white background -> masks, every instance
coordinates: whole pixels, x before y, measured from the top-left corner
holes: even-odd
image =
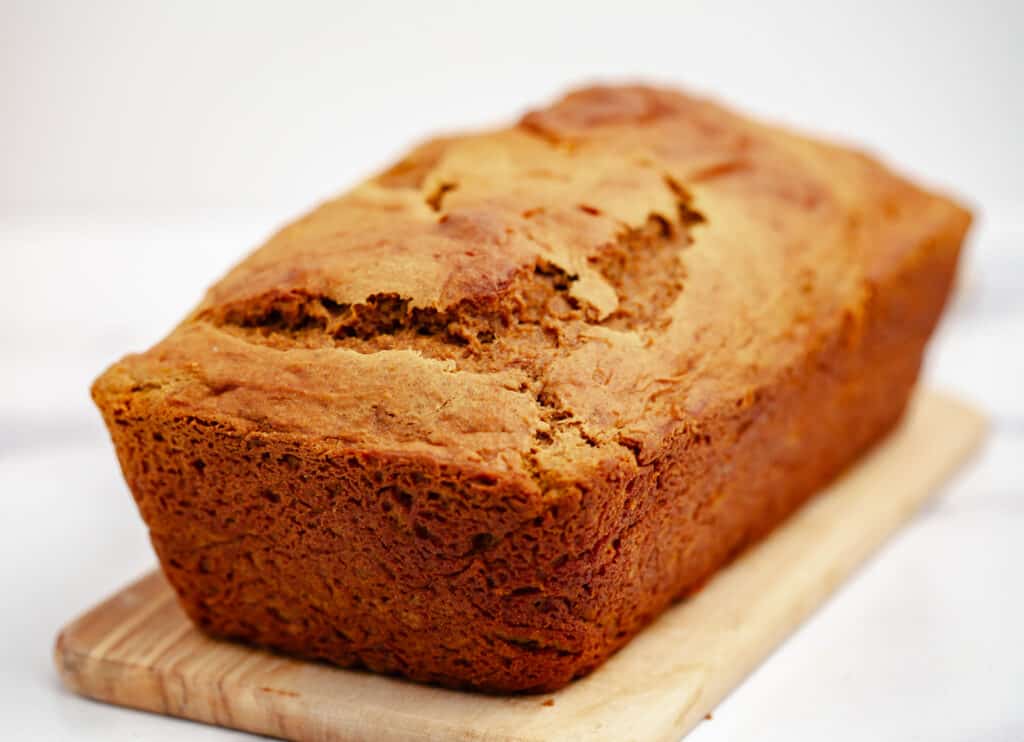
[[[279,224],[371,172],[427,133],[504,122],[581,81],[639,78],[682,85],[768,118],[861,144],[913,175],[960,196],[979,214],[965,261],[963,290],[934,346],[927,371],[929,380],[975,402],[993,417],[989,445],[943,494],[693,734],[694,740],[1024,740],[1024,493],[1021,485],[1024,456],[1024,145],[1024,2],[828,3],[549,2],[486,3],[0,2],[0,488],[0,736],[16,739],[242,739],[242,735],[90,703],[60,691],[51,662],[52,637],[64,621],[151,566],[153,558],[86,390],[91,379],[118,355],[156,341],[227,266]]]

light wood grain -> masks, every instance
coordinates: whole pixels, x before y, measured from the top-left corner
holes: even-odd
[[[104,701],[295,740],[327,741],[474,740],[493,742],[522,742],[540,740],[675,740],[695,726],[921,504],[983,438],[984,421],[978,413],[948,397],[925,391],[916,397],[902,426],[868,458],[800,511],[767,540],[749,551],[693,597],[671,609],[595,673],[559,692],[542,696],[492,697],[421,686],[395,679],[303,662],[204,637],[193,628],[179,608],[168,585],[158,573],[149,574],[67,626],[57,639],[56,662],[65,684],[78,693]]]

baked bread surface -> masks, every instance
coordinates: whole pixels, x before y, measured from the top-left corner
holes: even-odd
[[[646,86],[582,89],[500,131],[428,141],[390,169],[284,228],[216,284],[190,316],[156,347],[111,366],[92,388],[163,567],[189,615],[206,631],[308,656],[439,683],[498,691],[551,690],[592,669],[677,598],[684,596],[836,475],[896,423],[917,375],[924,346],[945,302],[970,215],[954,203],[913,186],[864,155],[752,122],[712,103]]]

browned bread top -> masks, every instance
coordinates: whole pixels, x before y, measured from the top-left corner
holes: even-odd
[[[193,314],[152,350],[123,359],[98,380],[93,391],[99,405],[137,401],[242,431],[302,439],[327,450],[334,446],[427,455],[513,480],[538,493],[595,473],[630,470],[656,456],[665,440],[683,432],[699,435],[699,421],[716,410],[751,404],[760,389],[845,323],[857,328],[874,285],[921,252],[961,241],[970,216],[951,201],[916,188],[862,154],[753,123],[709,102],[665,90],[642,87],[599,87],[579,91],[504,130],[428,141],[390,169],[280,231],[214,286]]]

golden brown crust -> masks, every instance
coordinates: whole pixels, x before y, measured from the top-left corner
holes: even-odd
[[[595,666],[673,599],[695,588],[743,544],[764,533],[894,424],[917,374],[921,353],[945,300],[970,215],[950,201],[915,188],[862,155],[759,125],[709,103],[668,91],[634,87],[585,89],[503,131],[430,142],[384,173],[283,230],[213,287],[199,308],[162,343],[109,369],[93,388],[163,565],[191,616],[213,633],[425,680],[497,690],[552,689]]]

